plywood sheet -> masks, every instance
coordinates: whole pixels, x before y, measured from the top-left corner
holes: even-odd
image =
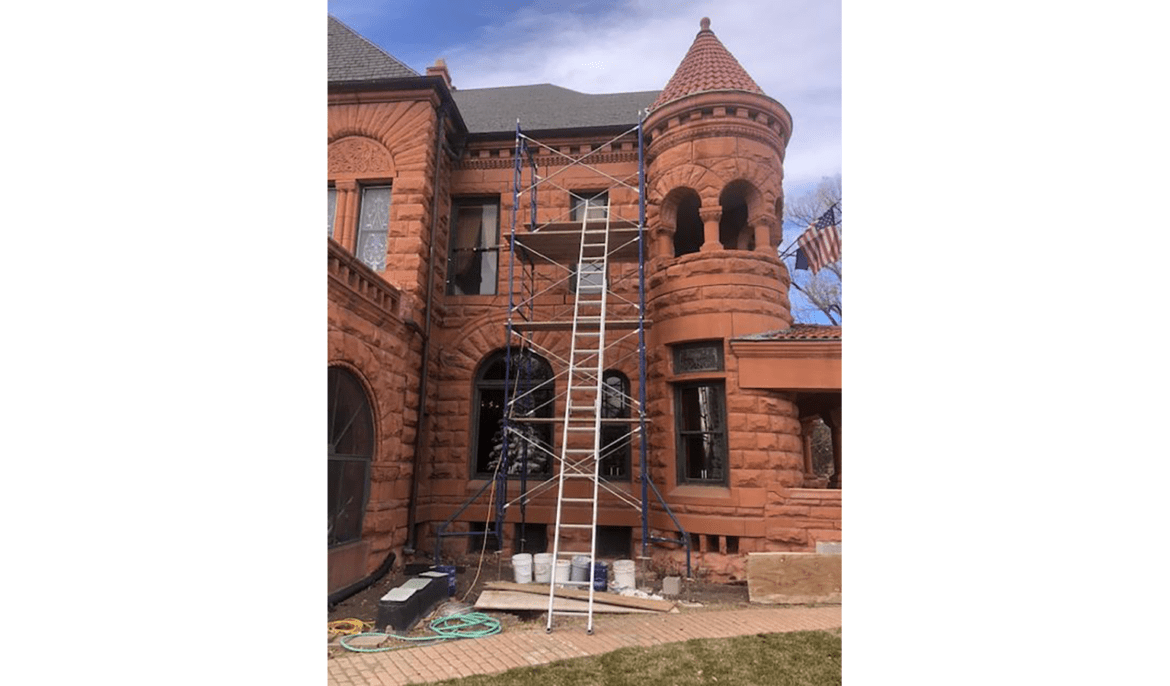
[[[658,612],[668,612],[674,608],[675,603],[671,601],[648,599],[624,596],[612,593],[594,591],[594,603],[602,602],[607,604]],[[547,600],[548,586],[544,584],[522,584],[499,581],[486,583],[486,588],[497,590],[501,590],[542,595]],[[589,600],[589,590],[565,588],[558,588],[556,592],[557,597],[581,600]]]
[[[841,555],[809,553],[773,553],[749,553],[747,563],[747,577],[750,602],[754,603],[777,604],[841,603]]]
[[[474,606],[478,610],[504,610],[545,612],[548,608],[548,596],[524,592],[486,589],[482,591]],[[588,602],[584,601],[557,597],[554,601],[554,611],[588,611]],[[652,613],[652,611],[595,602],[593,608],[594,613]]]

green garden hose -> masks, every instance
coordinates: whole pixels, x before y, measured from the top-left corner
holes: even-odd
[[[409,647],[411,644],[434,643],[450,640],[469,638],[480,638],[500,633],[502,628],[498,620],[484,613],[478,612],[466,612],[435,619],[429,625],[430,630],[434,632],[434,636],[411,637],[385,633],[369,632],[344,636],[338,643],[347,650],[366,653],[381,652]],[[377,636],[396,639],[408,642],[404,645],[372,648],[363,648],[348,645],[345,641],[362,636]]]

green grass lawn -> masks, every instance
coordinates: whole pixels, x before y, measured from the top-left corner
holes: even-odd
[[[595,684],[609,686],[685,686],[703,684],[804,686],[841,685],[841,631],[835,630],[766,634],[720,639],[699,639],[647,648],[626,648],[598,656],[568,660],[537,667],[518,668],[492,675],[483,675],[440,682],[449,686],[574,686]]]

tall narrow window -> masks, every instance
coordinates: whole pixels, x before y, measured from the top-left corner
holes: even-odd
[[[723,382],[707,381],[676,386],[675,408],[677,429],[676,436],[676,455],[679,482],[727,483],[727,450],[726,419]]]
[[[603,422],[601,441],[601,475],[609,479],[625,479],[629,477],[630,454],[630,432],[631,424],[627,422]],[[602,405],[602,419],[624,420],[630,417],[629,381],[625,375],[615,370],[607,370],[603,375]]]
[[[329,367],[328,372],[328,396],[327,400],[328,420],[328,542],[331,547],[360,539],[363,519],[369,492],[370,463],[374,452],[374,427],[370,404],[363,387],[357,377],[343,367]]]
[[[554,406],[554,387],[551,367],[541,356],[525,351],[513,350],[510,364],[504,351],[498,351],[484,360],[476,379],[472,442],[474,474],[481,478],[493,475],[503,452],[503,421],[505,414],[505,392],[509,384],[505,376],[510,370],[517,415],[552,419]],[[549,422],[528,423],[520,421],[511,423],[516,432],[509,438],[508,459],[508,474],[519,474],[526,464],[528,474],[552,474],[552,461],[551,453],[553,424]]]
[[[358,233],[355,253],[360,260],[375,271],[382,272],[386,265],[387,241],[391,199],[391,186],[368,186],[362,188]]]
[[[608,213],[608,191],[570,191],[570,197],[571,205],[570,220],[580,222],[583,217],[587,217],[587,221],[604,221]]]
[[[580,292],[586,294],[598,294],[607,287],[608,283],[604,261],[587,261],[580,263],[574,263],[571,268],[569,286],[571,292]]]
[[[455,202],[453,214],[454,220],[451,233],[449,255],[447,293],[453,295],[491,295],[497,292],[499,249],[499,203],[495,200],[460,200]]]
[[[336,212],[336,202],[337,196],[336,189],[331,186],[328,190],[328,235],[331,239],[334,234],[334,224]]]

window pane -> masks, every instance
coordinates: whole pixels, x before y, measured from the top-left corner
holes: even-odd
[[[678,431],[677,436],[677,458],[681,480],[724,481],[726,474],[726,446],[724,394],[722,384],[687,385],[678,389],[676,410]]]
[[[329,544],[333,545],[359,539],[361,535],[362,514],[364,509],[365,489],[368,461],[340,458],[330,458],[328,468],[328,478]]]
[[[385,269],[386,260],[387,238],[391,198],[391,189],[387,186],[363,188],[360,212],[358,237],[356,254],[360,260],[372,269],[379,272]]]
[[[673,346],[674,360],[674,373],[678,374],[705,371],[722,371],[723,367],[722,354],[722,341],[691,343]]]
[[[498,202],[459,202],[455,208],[455,219],[450,240],[448,284],[448,293],[458,295],[495,294],[497,289],[499,232],[498,225]]]
[[[336,188],[328,188],[328,236],[333,238],[335,216],[336,212]]]
[[[597,293],[607,285],[604,263],[587,261],[579,264],[574,264],[569,288],[572,292]]]
[[[588,221],[605,220],[608,210],[608,191],[597,192],[593,191],[571,191],[571,205],[570,220],[575,221],[582,221],[582,211],[588,206]]]
[[[723,414],[722,389],[712,386],[683,387],[680,391],[680,431],[723,431]]]

